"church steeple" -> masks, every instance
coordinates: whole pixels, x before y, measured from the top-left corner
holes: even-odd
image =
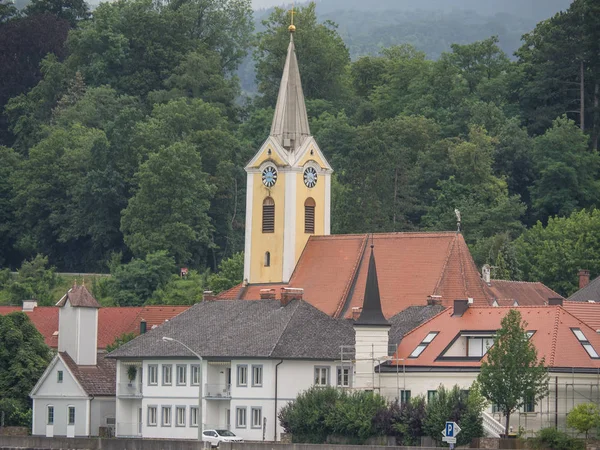
[[[360,316],[354,325],[362,325],[379,326],[377,325],[389,326],[389,322],[385,318],[382,311],[378,283],[376,267],[374,253],[372,244],[370,257],[363,304],[363,308]]]
[[[289,27],[290,33],[290,41],[280,87],[270,134],[279,144],[287,150],[293,151],[300,147],[304,141],[310,134],[307,114],[295,49],[293,34],[295,27],[293,24]]]

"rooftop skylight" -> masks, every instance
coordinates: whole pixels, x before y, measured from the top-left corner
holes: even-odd
[[[417,358],[433,340],[438,334],[440,332],[434,331],[433,332],[429,332],[427,335],[409,356],[411,358]]]
[[[578,340],[582,345],[588,354],[591,358],[596,359],[600,358],[597,352],[591,344],[587,339],[584,333],[578,328],[570,328]]]

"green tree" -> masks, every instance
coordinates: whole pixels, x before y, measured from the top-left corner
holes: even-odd
[[[218,272],[207,277],[207,288],[217,293],[226,290],[242,282],[243,277],[244,259],[244,255],[242,251],[233,255],[229,258],[223,259],[219,265]]]
[[[502,319],[501,326],[495,337],[494,343],[487,353],[487,358],[482,362],[478,382],[481,387],[481,393],[489,401],[496,405],[505,416],[505,429],[508,433],[510,421],[510,415],[527,401],[537,402],[547,394],[547,383],[548,377],[544,358],[538,360],[536,349],[526,332],[527,323],[522,320],[520,312],[512,308]],[[518,360],[514,355],[519,355]]]
[[[575,429],[580,433],[584,433],[587,441],[589,431],[600,427],[600,408],[595,403],[582,403],[574,407],[567,415],[567,426]]]
[[[124,344],[134,339],[136,336],[134,332],[129,332],[131,333],[124,333],[119,336],[115,338],[114,342],[111,344],[107,345],[106,350],[107,354],[115,350]]]
[[[194,146],[179,143],[163,148],[157,153],[150,156],[137,173],[138,189],[123,212],[122,229],[126,243],[137,257],[141,257],[164,248],[180,263],[199,262],[204,255],[200,254],[208,244],[211,230],[210,218],[207,214],[214,189],[207,181],[207,175],[203,172],[200,155]]]
[[[0,146],[0,160],[2,163],[0,166],[0,266],[7,266],[15,263],[16,256],[14,249],[14,245],[17,235],[15,223],[15,208],[12,200],[14,196],[14,192],[10,180],[10,176],[17,168],[20,162],[18,155],[11,149]]]
[[[21,304],[23,300],[36,299],[41,306],[50,306],[54,304],[56,299],[52,297],[52,291],[58,284],[59,280],[53,267],[48,268],[48,257],[39,254],[30,261],[23,261],[21,267],[18,271],[17,276],[12,282],[8,284],[8,290],[10,294],[11,303],[16,304]]]
[[[50,348],[45,344],[42,336],[24,313],[20,312],[15,312],[4,316],[0,316],[0,414],[5,413],[5,426],[29,426],[31,422],[31,401],[28,396],[37,381],[41,376],[51,359]]]
[[[26,15],[31,16],[47,13],[54,15],[59,18],[68,21],[72,27],[75,27],[79,21],[86,19],[90,16],[89,7],[85,0],[32,0],[26,7],[24,11]]]
[[[294,11],[294,23],[298,30],[294,34],[294,39],[304,95],[309,99],[339,100],[344,88],[343,77],[350,60],[348,50],[337,31],[337,26],[331,21],[319,23],[316,16],[315,3],[311,3]],[[274,106],[276,100],[290,37],[288,29],[290,22],[290,13],[285,9],[276,7],[270,16],[262,22],[265,30],[257,34],[258,43],[254,55],[256,62],[256,75],[259,92],[264,95],[262,103],[266,106]]]
[[[170,280],[164,286],[157,288],[147,303],[152,304],[179,305],[191,305],[202,301],[204,289],[207,284],[207,278],[206,274],[200,274],[196,271],[190,270],[184,278],[179,275],[172,275]]]

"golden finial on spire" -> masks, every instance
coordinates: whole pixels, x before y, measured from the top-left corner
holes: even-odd
[[[291,17],[291,23],[288,29],[290,33],[294,33],[296,30],[296,28],[294,24],[294,14],[296,14],[296,12],[294,10],[294,3],[292,4],[292,8],[289,12]]]

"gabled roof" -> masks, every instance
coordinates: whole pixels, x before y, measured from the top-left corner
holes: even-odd
[[[77,365],[66,352],[59,352],[60,357],[73,375],[89,396],[116,396],[116,361],[105,358],[105,354],[97,354],[97,365],[91,366]]]
[[[104,349],[115,341],[115,339],[125,333],[132,333],[139,334],[140,324],[142,318],[147,322],[147,330],[159,325],[186,310],[190,306],[164,306],[126,307],[106,307],[98,309],[98,349]],[[59,307],[36,307],[31,311],[23,311],[29,318],[43,337],[46,344],[52,348],[58,348],[58,335]],[[0,315],[5,315],[17,311],[22,311],[22,307],[12,306],[0,306]]]
[[[513,308],[497,307],[469,307],[461,317],[453,316],[452,308],[447,309],[424,323],[406,335],[398,346],[395,358],[404,358],[401,364],[409,368],[436,368],[451,370],[480,367],[481,360],[456,358],[448,359],[440,358],[448,346],[463,332],[492,332],[501,328],[501,320],[510,309],[518,309],[527,325],[527,331],[535,331],[531,339],[537,350],[539,359],[544,357],[547,366],[552,369],[568,368],[585,369],[600,369],[600,359],[592,359],[570,329],[579,327],[596,351],[600,353],[600,337],[592,328],[560,306],[535,306]],[[418,357],[412,359],[410,355],[432,330],[439,333]]]
[[[74,285],[59,301],[55,306],[61,307],[65,306],[67,301],[74,307],[100,308],[101,306],[92,295],[84,285]]]
[[[485,284],[485,288],[492,301],[496,301],[501,306],[512,306],[516,301],[519,306],[525,306],[542,305],[548,302],[548,298],[562,298],[562,296],[540,282],[509,281],[507,280],[491,280],[490,285]]]
[[[563,301],[563,308],[576,317],[598,332],[600,329],[600,303],[595,302],[569,301]]]
[[[411,306],[402,311],[389,319],[389,321],[392,326],[389,333],[389,344],[398,345],[404,336],[424,322],[443,311],[445,307],[441,305],[428,305],[426,306]]]
[[[585,302],[591,300],[598,302],[600,302],[600,276],[591,281],[584,287],[572,294],[567,300],[574,301],[581,301]]]
[[[473,298],[476,305],[490,305],[490,300],[462,235],[455,232],[422,233],[390,233],[374,234],[372,238],[377,251],[377,270],[382,309],[385,317],[389,318],[412,305],[426,305],[428,296],[439,295],[443,305],[450,306],[455,299]],[[334,235],[330,236],[311,236],[308,241],[287,286],[304,289],[304,300],[332,317],[351,317],[353,307],[362,307],[368,271],[368,253],[366,249],[372,235]],[[259,298],[260,289],[274,288],[278,294],[282,285],[250,285],[237,292],[239,299],[254,300]]]
[[[310,134],[308,119],[301,82],[293,38],[293,34],[290,34],[290,42],[289,44],[273,120],[270,135],[274,137],[280,145],[284,145],[284,139],[290,139],[294,140],[294,146],[291,150],[298,149]]]
[[[333,319],[305,302],[294,300],[284,307],[276,300],[258,300],[254,301],[208,301],[194,305],[190,309],[155,329],[125,344],[110,354],[109,357],[122,358],[163,357],[193,357],[185,348],[172,342],[164,342],[161,337],[166,336],[179,340],[204,357],[209,358],[230,357],[305,359],[339,359],[341,346],[354,344],[354,333],[351,323],[345,320]]]

